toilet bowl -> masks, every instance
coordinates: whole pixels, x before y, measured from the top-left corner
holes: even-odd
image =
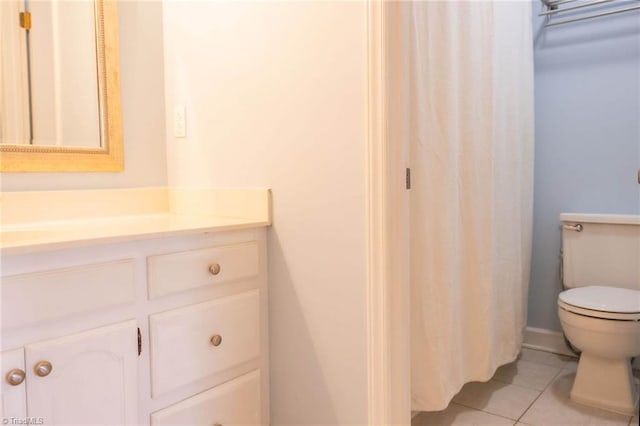
[[[557,301],[559,318],[565,335],[571,344],[581,351],[577,372],[570,394],[570,399],[582,404],[631,415],[637,412],[639,394],[632,373],[631,358],[640,355],[640,215],[616,215],[562,214],[563,227],[562,238],[563,283],[566,290],[560,293]]]
[[[636,412],[638,395],[631,369],[631,358],[640,355],[640,290],[597,286],[588,286],[568,290],[561,293],[558,298],[559,316],[565,334],[571,343],[582,351],[575,380],[570,395],[571,399],[580,403],[630,415]]]

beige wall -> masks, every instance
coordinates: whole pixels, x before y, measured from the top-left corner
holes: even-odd
[[[125,152],[125,171],[120,173],[4,173],[0,177],[2,191],[104,188],[163,186],[167,184],[165,135],[164,130],[164,110],[162,42],[162,4],[158,1],[148,2],[119,2],[120,46],[124,136]]]
[[[367,111],[366,2],[248,2],[166,2],[164,8],[168,167],[169,185],[268,186],[273,189],[274,226],[269,231],[269,262],[272,425],[364,425],[367,421],[366,229],[365,215]],[[173,139],[172,115],[175,103],[187,106],[187,139]]]

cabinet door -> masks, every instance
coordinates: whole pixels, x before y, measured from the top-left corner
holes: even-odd
[[[41,342],[26,346],[28,416],[33,417],[42,417],[46,425],[70,425],[127,425],[136,423],[137,383],[137,328],[134,320],[99,328],[65,337]]]
[[[25,380],[20,378],[25,373],[24,358],[24,350],[20,348],[15,350],[5,351],[0,353],[0,370],[2,377],[0,413],[0,419],[9,419],[11,418],[22,419],[26,417],[26,409]]]

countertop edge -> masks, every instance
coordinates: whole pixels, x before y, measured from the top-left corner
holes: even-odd
[[[160,227],[156,230],[147,230],[139,232],[132,232],[128,231],[107,233],[103,235],[92,235],[85,237],[47,239],[45,238],[41,241],[29,241],[5,244],[0,239],[0,256],[8,256],[23,255],[41,252],[101,245],[131,242],[161,238],[195,235],[200,234],[267,227],[271,225],[270,221],[241,218],[219,218],[211,217],[212,221],[223,219],[230,223],[180,227],[173,229]]]

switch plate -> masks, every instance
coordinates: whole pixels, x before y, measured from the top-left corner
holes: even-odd
[[[174,137],[181,138],[186,137],[186,110],[184,105],[176,105],[174,108]]]

